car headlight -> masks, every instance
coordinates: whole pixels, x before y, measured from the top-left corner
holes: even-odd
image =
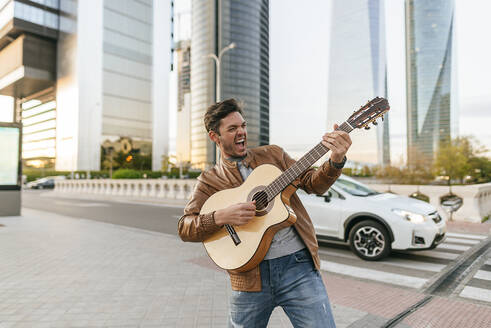
[[[423,223],[426,221],[426,217],[423,215],[400,209],[392,209],[393,212],[402,217],[406,219],[411,222],[416,224]]]

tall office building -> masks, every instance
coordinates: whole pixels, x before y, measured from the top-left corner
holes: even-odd
[[[334,123],[342,124],[352,112],[375,96],[386,97],[387,93],[387,74],[385,37],[384,0],[345,0],[347,1],[333,1],[331,13],[331,30],[329,64],[327,123],[327,129],[331,130]],[[369,131],[355,131],[351,135],[353,143],[349,151],[349,159],[356,163],[385,165],[390,164],[389,128],[387,116],[385,121]]]
[[[453,62],[452,57],[454,4],[452,0],[437,0],[433,1],[417,0],[407,0],[406,5],[406,61],[407,83],[407,147],[408,164],[413,165],[422,159],[431,163],[441,142],[447,140],[456,132],[456,108],[453,104],[452,83],[456,83],[451,79]]]
[[[211,166],[215,161],[215,152],[213,143],[209,140],[203,123],[203,117],[207,107],[215,102],[216,89],[215,62],[207,55],[212,54],[218,55],[219,51],[233,42],[237,46],[224,55],[221,62],[221,92],[220,99],[236,98],[244,102],[245,118],[248,124],[248,147],[253,147],[269,143],[269,0],[261,0],[242,1],[236,0],[193,0],[192,5],[191,68],[191,124],[192,145],[191,156],[193,166],[205,168]]]
[[[16,119],[24,124],[23,153],[24,164],[35,167],[55,167],[59,170],[100,170],[101,145],[120,140],[142,146],[142,152],[152,152],[152,164],[154,169],[160,169],[163,154],[167,152],[168,73],[171,65],[171,2],[152,0],[130,0],[122,2],[115,0],[48,0],[28,1],[7,0],[0,3],[0,94],[15,97]]]
[[[191,162],[191,115],[190,117],[191,109],[190,98],[191,84],[191,55],[190,40],[182,40],[177,42],[175,52],[177,56],[177,125],[176,148],[176,154],[179,162]]]

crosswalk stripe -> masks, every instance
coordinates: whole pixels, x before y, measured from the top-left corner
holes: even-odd
[[[396,285],[414,288],[419,288],[423,286],[428,280],[420,278],[385,272],[376,270],[361,268],[354,266],[325,261],[321,261],[321,270],[350,276],[364,279],[373,280]]]
[[[491,302],[491,291],[487,289],[479,288],[478,287],[466,286],[459,295],[462,297],[478,300],[487,302]]]
[[[472,247],[470,246],[456,245],[444,243],[437,246],[437,248],[444,249],[449,249],[461,251],[465,251]]]
[[[403,259],[388,257],[390,258],[377,262],[379,263],[388,265],[392,266],[401,267],[419,270],[426,271],[435,272],[439,272],[447,266],[445,265],[419,261]],[[351,253],[343,253],[331,251],[320,250],[319,253],[323,255],[328,255],[345,258],[354,259],[359,259],[357,256]]]
[[[436,258],[452,260],[458,258],[459,254],[440,252],[433,250],[427,250],[423,251],[411,251],[410,254],[417,255],[415,256],[419,255]],[[440,247],[441,245],[437,246]]]
[[[456,233],[448,232],[445,234],[449,237],[457,237],[471,239],[477,239],[482,240],[487,238],[487,236],[480,235],[468,234]]]
[[[478,270],[474,277],[475,278],[486,280],[490,280],[491,282],[491,272],[489,271],[482,270]],[[490,292],[491,294],[491,291]]]
[[[466,244],[477,244],[481,241],[479,240],[472,239],[454,238],[450,237],[445,240],[446,244],[447,242],[449,243]]]

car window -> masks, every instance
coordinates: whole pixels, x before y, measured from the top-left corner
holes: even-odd
[[[363,185],[346,179],[338,178],[334,184],[334,186],[335,186],[352,195],[365,197],[367,196],[379,194],[379,193]]]

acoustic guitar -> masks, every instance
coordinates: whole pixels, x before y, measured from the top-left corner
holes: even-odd
[[[274,165],[267,164],[261,165],[255,168],[241,186],[217,192],[207,199],[199,213],[203,214],[218,210],[240,202],[256,201],[256,212],[254,217],[249,223],[239,226],[226,225],[221,229],[203,242],[205,248],[208,254],[215,263],[223,269],[238,272],[248,271],[254,268],[262,261],[268,250],[274,235],[279,230],[294,224],[296,220],[296,216],[290,206],[290,198],[296,189],[291,183],[300,176],[325,154],[330,150],[320,142],[293,165],[283,172]],[[376,120],[384,115],[390,108],[387,99],[376,97],[351,115],[338,129],[348,133],[357,128],[369,129],[369,123],[377,124]]]

